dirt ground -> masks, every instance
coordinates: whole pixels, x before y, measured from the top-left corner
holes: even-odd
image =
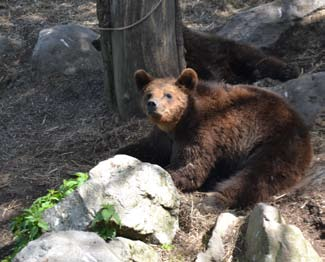
[[[99,162],[111,156],[117,148],[132,142],[148,133],[150,126],[145,120],[133,119],[129,121],[122,121],[117,114],[108,110],[103,97],[103,81],[101,75],[86,79],[78,77],[73,79],[60,76],[54,76],[44,81],[35,81],[32,77],[30,58],[40,30],[54,25],[72,23],[88,26],[97,24],[95,0],[0,0],[0,34],[8,35],[14,44],[0,59],[0,259],[9,253],[13,238],[8,228],[9,221],[36,198],[45,194],[48,189],[57,187],[63,179],[78,171],[87,171]],[[325,259],[325,200],[324,179],[320,179],[304,190],[278,199],[271,203],[279,207],[287,222],[297,225],[311,242],[323,259]],[[302,72],[312,72],[325,71],[325,39],[323,31],[325,21],[313,19],[308,23],[301,23],[289,31],[284,38],[268,51],[278,55],[289,62],[298,64]],[[181,229],[175,241],[175,250],[168,254],[164,254],[166,258],[186,257],[186,262],[195,259],[195,254],[204,248],[203,243],[207,233],[214,224],[217,214],[201,214],[194,204],[201,195],[197,193],[184,196],[181,213]],[[264,0],[243,1],[239,0],[208,1],[182,0],[181,5],[184,15],[184,23],[200,30],[214,32],[224,24],[228,17],[241,9],[268,2]],[[321,120],[317,122],[312,131],[314,143],[316,166],[322,166],[325,161],[325,132],[325,121]],[[238,214],[245,214],[245,211],[232,211]]]

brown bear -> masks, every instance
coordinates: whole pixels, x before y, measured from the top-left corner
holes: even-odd
[[[136,71],[135,76],[136,84],[142,95],[142,101],[143,109],[149,120],[155,125],[150,135],[136,143],[119,150],[117,154],[127,154],[146,162],[157,164],[163,167],[170,173],[175,184],[180,190],[187,192],[203,188],[213,188],[216,204],[231,207],[243,207],[260,201],[267,200],[270,196],[283,191],[301,181],[312,159],[312,149],[308,130],[299,116],[281,97],[269,91],[252,86],[199,81],[197,74],[194,70],[189,68],[184,70],[178,78],[154,78],[143,70]]]
[[[185,53],[185,58],[187,65],[197,71],[199,78],[205,80],[213,80],[224,81],[228,83],[251,83],[267,77],[284,81],[298,77],[299,71],[297,66],[288,64],[276,57],[267,55],[262,51],[250,45],[244,44],[212,34],[192,30],[183,25],[183,33]]]

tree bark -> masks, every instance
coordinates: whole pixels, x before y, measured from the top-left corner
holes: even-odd
[[[126,119],[133,116],[142,114],[139,101],[140,96],[137,91],[134,84],[133,75],[136,70],[141,68],[156,76],[177,76],[185,66],[182,37],[182,31],[179,6],[177,0],[163,1],[154,12],[144,21],[128,29],[116,31],[101,31],[101,44],[105,67],[105,95],[111,107],[117,106],[118,111],[122,118]],[[150,0],[140,0],[136,1],[126,0],[97,0],[97,10],[100,27],[123,27],[133,24],[150,12],[159,0],[154,1]]]
[[[112,47],[111,36],[110,32],[103,33],[102,31],[100,39],[100,46],[103,59],[104,71],[104,96],[106,100],[108,106],[110,110],[117,110],[117,105],[116,96],[114,88],[114,77],[113,68]],[[97,15],[99,22],[99,27],[103,28],[107,28],[112,26],[110,20],[110,16],[108,12],[110,10],[111,0],[97,0]]]

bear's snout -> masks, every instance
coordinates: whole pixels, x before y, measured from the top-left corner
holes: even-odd
[[[148,114],[156,113],[157,108],[157,104],[159,104],[154,100],[149,100],[147,103],[147,110]]]

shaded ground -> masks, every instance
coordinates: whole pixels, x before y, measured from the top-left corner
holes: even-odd
[[[202,31],[213,32],[217,32],[220,28],[227,20],[230,16],[238,12],[238,11],[257,6],[264,3],[272,2],[272,0],[251,0],[247,1],[243,0],[217,0],[201,1],[185,0],[181,0],[180,3],[184,15],[183,20],[187,25],[195,29]]]
[[[67,79],[60,76],[54,76],[46,81],[40,82],[31,80],[30,56],[38,34],[41,29],[59,24],[74,23],[89,26],[96,25],[96,9],[94,0],[67,1],[63,0],[48,1],[22,0],[0,1],[0,34],[8,35],[12,41],[12,48],[0,57],[0,258],[6,254],[12,241],[12,237],[8,229],[8,221],[36,198],[42,195],[50,188],[57,187],[64,178],[77,171],[87,171],[100,161],[112,155],[117,148],[136,140],[146,134],[150,128],[146,121],[134,119],[123,123],[115,113],[107,111],[103,97],[103,87],[102,76],[92,76],[86,79],[78,76],[74,79]],[[312,242],[317,251],[325,258],[324,214],[325,198],[324,182],[318,182],[303,193],[281,198],[273,204],[280,207],[288,222],[296,224]],[[323,21],[300,24],[286,34],[286,38],[281,40],[271,51],[291,62],[297,63],[303,72],[324,71],[325,54],[323,50],[325,43],[322,30],[325,25]],[[202,240],[215,221],[216,214],[202,214],[195,208],[195,202],[201,197],[200,193],[185,196],[182,204],[181,229],[175,241],[176,249],[169,254],[165,254],[165,258],[181,256],[190,259],[194,258],[196,253],[204,247]],[[185,23],[203,31],[215,31],[226,21],[227,17],[240,9],[267,1],[260,0],[242,1],[238,0],[226,1],[205,1],[183,0],[182,5],[185,16]],[[315,153],[325,153],[325,124],[320,120],[313,130]]]

